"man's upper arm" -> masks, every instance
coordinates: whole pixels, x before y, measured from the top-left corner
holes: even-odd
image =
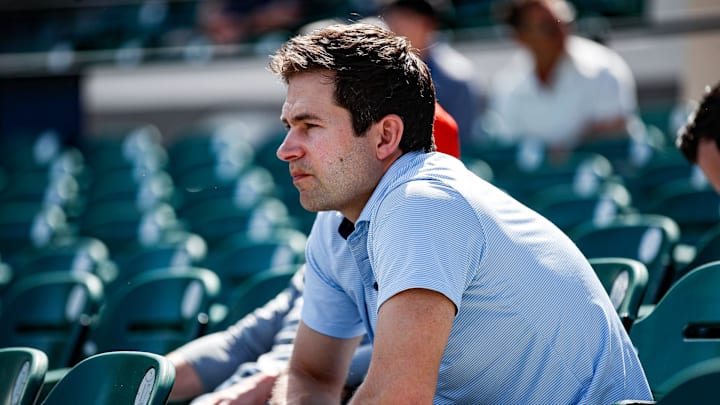
[[[397,294],[385,302],[379,310],[376,332],[370,369],[363,385],[356,395],[359,402],[384,403],[432,403],[435,392],[441,360],[446,347],[456,311],[455,305],[444,295],[434,291],[423,289],[410,289]]]

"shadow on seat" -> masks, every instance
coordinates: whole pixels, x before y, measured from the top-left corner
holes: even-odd
[[[9,347],[0,349],[0,403],[16,405],[34,405],[44,381],[48,365],[48,359],[44,352],[33,348],[25,347]]]
[[[42,403],[44,405],[88,404],[103,405],[139,404],[148,405],[160,405],[166,403],[175,379],[175,370],[171,362],[162,356],[149,353],[133,351],[117,351],[94,355],[78,363],[56,384]]]

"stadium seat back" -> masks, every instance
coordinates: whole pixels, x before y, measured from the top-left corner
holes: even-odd
[[[68,372],[53,388],[42,403],[44,405],[88,404],[105,405],[122,405],[127,404],[160,405],[166,403],[175,380],[175,369],[171,362],[162,356],[150,353],[134,351],[117,351],[94,355],[73,366]]]
[[[288,287],[290,281],[301,265],[296,264],[276,267],[261,271],[249,277],[237,287],[232,292],[226,303],[229,308],[226,315],[216,324],[212,326],[212,331],[219,331],[225,329],[256,309],[262,306],[273,298],[284,289]]]
[[[6,347],[0,349],[0,403],[15,405],[34,405],[44,381],[48,366],[48,359],[45,353],[37,349],[26,347]]]
[[[85,356],[112,350],[139,350],[160,354],[164,354],[203,334],[207,325],[210,306],[215,300],[220,288],[220,281],[213,271],[201,268],[174,268],[155,270],[140,274],[128,280],[108,297],[107,303],[100,313],[83,351]]]
[[[87,273],[49,272],[24,277],[14,282],[5,292],[0,313],[0,347],[21,346],[33,347],[47,353],[50,369],[73,365],[88,331],[88,327],[104,298],[102,281],[94,275]]]
[[[658,400],[658,405],[678,405],[708,403],[716,403],[720,400],[717,387],[720,383],[720,358],[713,358],[692,365],[676,373],[668,382],[668,393]]]
[[[589,261],[604,287],[608,293],[613,304],[627,330],[629,330],[632,324],[637,317],[641,302],[647,288],[648,274],[647,268],[640,261],[624,258],[611,258],[597,258],[589,259]]]
[[[679,230],[677,225],[671,218],[655,215],[627,215],[605,224],[598,225],[591,223],[580,225],[573,233],[571,237],[576,244],[587,258],[618,257],[627,258],[639,261],[646,266],[648,273],[647,289],[643,299],[643,304],[655,304],[666,289],[672,279],[672,251],[679,238]]]
[[[680,370],[702,361],[720,356],[720,295],[717,288],[720,283],[720,262],[712,262],[693,270],[674,284],[651,312],[634,323],[629,333],[645,371],[649,384],[657,399],[669,392],[672,378]]]

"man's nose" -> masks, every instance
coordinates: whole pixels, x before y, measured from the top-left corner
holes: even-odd
[[[292,161],[302,156],[302,148],[296,140],[296,137],[294,136],[294,132],[291,128],[287,133],[283,141],[278,148],[276,152],[276,156],[281,160],[286,161]]]

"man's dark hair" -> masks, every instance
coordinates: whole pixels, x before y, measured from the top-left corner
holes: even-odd
[[[397,114],[403,120],[404,130],[399,148],[404,152],[419,150],[427,152],[436,150],[432,134],[434,117],[435,91],[428,68],[407,40],[377,26],[357,23],[348,25],[334,25],[292,38],[270,60],[270,69],[287,83],[293,75],[304,72],[332,72],[335,88],[334,94],[337,104],[351,113],[354,132],[360,136],[364,135],[370,126],[389,114]]]
[[[678,131],[678,136],[675,144],[689,162],[697,163],[697,150],[700,139],[712,139],[720,151],[720,81],[715,86],[709,89],[704,96],[699,105],[689,119],[688,123]]]

